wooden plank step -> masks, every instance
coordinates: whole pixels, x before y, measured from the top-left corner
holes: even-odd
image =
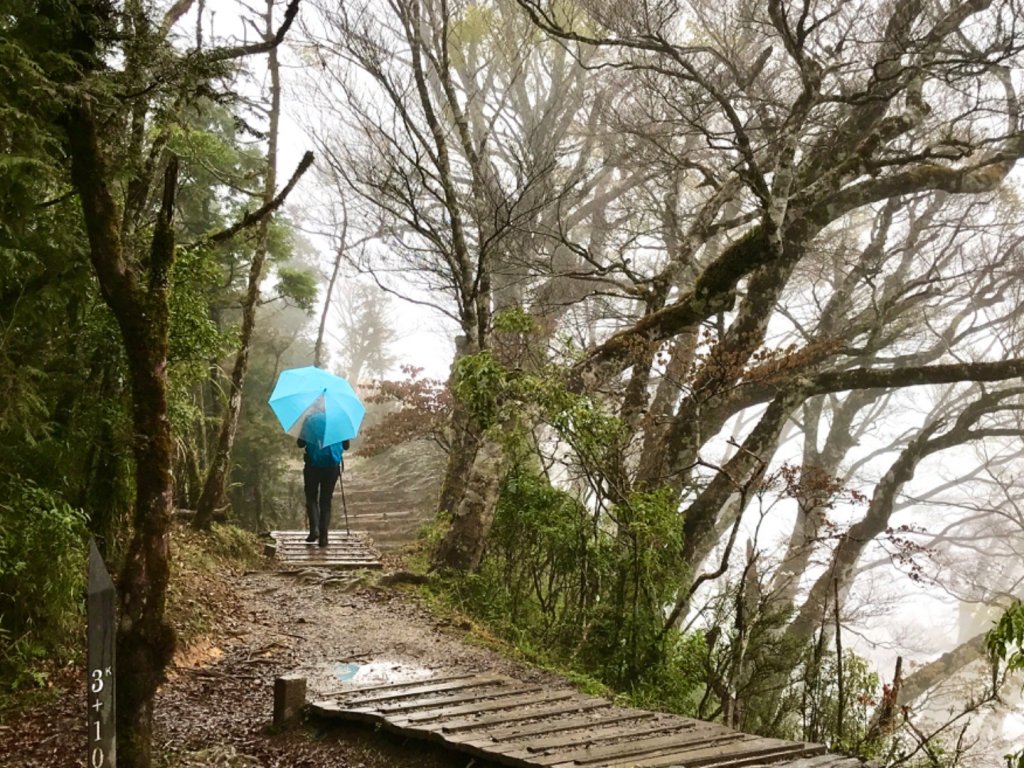
[[[354,571],[359,570],[376,570],[383,567],[379,561],[346,559],[338,558],[297,558],[286,561],[285,566],[298,567],[314,567]]]
[[[366,541],[361,539],[357,541],[349,540],[336,540],[329,538],[329,544],[328,549],[334,548],[338,550],[355,551],[372,551]],[[313,551],[321,548],[317,544],[308,542],[303,538],[300,540],[277,540],[277,547],[279,550],[300,551]]]
[[[394,683],[375,684],[371,685],[347,687],[339,690],[325,693],[325,698],[343,697],[349,694],[353,694],[376,691],[385,691],[411,688],[424,685],[426,683],[443,683],[461,681],[467,681],[479,679],[480,675],[471,675],[463,674],[457,675],[440,676]]]
[[[308,554],[318,555],[340,553],[351,555],[359,555],[371,559],[377,559],[377,551],[364,545],[356,546],[341,544],[336,544],[332,542],[325,548],[304,543],[293,545],[286,544],[277,546],[275,554],[279,557],[283,554],[295,555]]]
[[[380,558],[373,553],[363,550],[351,550],[347,551],[328,548],[324,549],[318,548],[314,551],[308,550],[297,550],[293,551],[283,550],[278,550],[275,554],[276,559],[283,563],[294,561],[314,561],[328,559],[352,561],[379,562]]]
[[[339,701],[343,701],[348,705],[356,707],[364,707],[374,702],[385,702],[403,698],[438,692],[449,692],[493,686],[498,684],[515,685],[515,681],[503,675],[487,675],[457,678],[433,679],[416,681],[419,684],[399,684],[343,691],[337,694]]]
[[[275,532],[270,535],[280,545],[313,546],[313,543],[306,541],[308,533],[300,531]],[[365,532],[354,532],[348,535],[343,531],[331,530],[328,535],[328,539],[332,544],[365,545]]]
[[[332,699],[324,699],[311,702],[310,706],[311,710],[320,716],[326,718],[360,722],[379,727],[384,721],[377,713],[366,713],[353,711],[342,706]]]
[[[327,553],[322,551],[314,554],[300,553],[293,554],[279,553],[276,559],[284,566],[299,563],[313,567],[318,563],[325,563],[338,562],[368,564],[368,566],[378,566],[382,563],[378,558],[369,556],[365,553],[348,555],[341,553]]]
[[[280,546],[301,546],[313,548],[313,544],[305,542],[309,532],[303,531],[272,531],[271,538]],[[330,545],[338,545],[367,546],[364,532],[358,532],[346,533],[342,530],[331,530],[328,535]]]
[[[365,545],[365,532],[354,532],[348,535],[343,531],[331,530],[327,536],[330,543],[340,545]],[[281,545],[314,546],[311,542],[306,541],[308,534],[300,531],[292,532],[275,532],[271,537]]]
[[[399,509],[394,511],[378,510],[367,510],[356,512],[349,512],[348,517],[349,523],[361,523],[367,520],[404,520],[419,517],[406,509]]]
[[[516,746],[531,754],[538,754],[560,749],[579,747],[586,745],[595,747],[625,740],[634,741],[642,737],[659,735],[665,736],[703,732],[712,733],[716,730],[709,726],[702,729],[698,723],[682,723],[675,726],[668,726],[664,724],[657,724],[642,728],[631,726],[612,725],[607,727],[569,733],[560,733],[555,736],[534,737],[508,743],[508,746]],[[507,750],[513,752],[518,750]]]
[[[357,545],[336,544],[332,542],[325,548],[307,544],[285,545],[277,547],[276,555],[280,556],[284,554],[293,556],[306,554],[317,556],[343,554],[349,556],[357,556],[369,559],[376,559],[376,553],[365,545]]]
[[[417,712],[397,718],[387,718],[398,725],[406,726],[431,720],[439,720],[482,712],[503,710],[532,705],[538,703],[561,701],[571,698],[576,694],[572,691],[564,690],[560,691],[552,691],[541,694],[527,693],[497,700],[489,700],[451,707],[443,707]]]
[[[295,560],[282,564],[282,568],[289,570],[318,569],[352,572],[378,570],[383,567],[380,563],[368,561],[334,560],[325,559],[321,560]]]
[[[656,713],[634,710],[601,717],[587,717],[563,719],[550,718],[541,722],[530,725],[516,725],[501,729],[488,730],[487,736],[492,740],[498,742],[517,738],[567,732],[580,729],[618,723],[631,720],[640,721],[658,717]]]
[[[666,735],[623,741],[607,746],[588,747],[571,751],[559,750],[552,754],[538,756],[534,762],[538,765],[547,766],[567,764],[587,765],[612,760],[663,754],[670,751],[674,753],[700,748],[704,748],[744,741],[754,738],[738,732],[723,735],[709,730],[688,733]]]
[[[691,750],[670,750],[661,755],[655,755],[637,760],[632,759],[607,761],[588,763],[568,762],[563,764],[557,764],[552,768],[578,768],[582,766],[589,768],[673,768],[678,765],[684,768],[741,768],[745,766],[755,766],[789,757],[803,757],[809,754],[804,745],[783,742],[779,745],[766,746],[756,744],[761,740],[756,737],[747,737],[747,739],[725,745]]]
[[[458,720],[426,727],[442,731],[446,734],[450,734],[492,725],[499,725],[550,717],[554,715],[605,708],[609,708],[611,704],[607,701],[596,699],[570,699],[565,702],[546,707],[523,710],[517,713],[482,718]]]
[[[336,543],[331,541],[326,548],[322,548],[317,545],[309,544],[303,542],[295,544],[284,543],[277,546],[277,556],[283,553],[296,554],[332,554],[341,553],[373,557],[375,552],[364,544]]]
[[[297,553],[293,555],[285,553],[277,555],[279,561],[284,565],[296,563],[308,564],[325,563],[346,563],[362,565],[369,567],[377,567],[381,565],[381,561],[373,557],[369,557],[364,553],[348,555],[341,553],[331,553],[320,552],[313,554]]]
[[[785,763],[785,768],[863,768],[863,762],[856,758],[842,756],[831,754],[823,754],[814,757],[799,759],[795,761],[789,761]]]
[[[366,722],[408,737],[437,741],[452,749],[512,768],[778,768],[856,768],[858,761],[826,755],[824,746],[747,735],[720,725],[666,714],[616,707],[608,700],[582,695],[571,689],[518,681],[502,674],[451,674],[411,681],[342,688],[329,698],[311,704],[313,711],[325,716]]]
[[[329,535],[329,546],[321,548],[305,541],[308,534],[305,530],[292,530],[290,531],[273,531],[270,535],[274,543],[273,554],[278,560],[287,565],[296,565],[337,568],[353,570],[358,569],[376,569],[382,567],[380,552],[370,545],[365,534],[358,532],[331,531]]]
[[[502,688],[491,687],[482,689],[476,688],[470,693],[456,693],[452,696],[444,695],[422,698],[417,698],[411,701],[399,701],[391,703],[375,704],[369,707],[356,706],[363,709],[375,709],[384,715],[388,716],[417,709],[468,703],[483,700],[496,700],[542,690],[541,686],[524,688],[520,686],[509,686]]]
[[[275,556],[280,560],[303,559],[309,559],[313,560],[327,558],[355,560],[378,561],[379,557],[374,553],[364,548],[343,548],[330,545],[325,548],[315,547],[295,548],[297,549],[278,548]]]

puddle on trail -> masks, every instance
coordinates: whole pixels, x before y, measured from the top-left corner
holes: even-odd
[[[376,659],[371,661],[342,661],[330,662],[317,669],[310,682],[316,687],[338,689],[339,687],[402,683],[426,679],[434,677],[437,671],[395,659]]]

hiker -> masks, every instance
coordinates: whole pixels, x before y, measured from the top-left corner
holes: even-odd
[[[327,547],[333,493],[343,465],[343,452],[349,448],[349,440],[325,446],[321,445],[325,427],[325,413],[321,409],[309,415],[304,423],[296,445],[305,449],[303,474],[306,509],[309,526],[309,534],[305,540],[307,544],[317,543],[322,548]]]

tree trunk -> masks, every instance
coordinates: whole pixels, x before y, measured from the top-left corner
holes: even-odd
[[[638,477],[658,477],[658,468],[664,465],[666,458],[662,453],[665,434],[672,424],[674,408],[692,365],[697,345],[698,338],[695,329],[681,332],[671,343],[668,353],[668,362],[659,382],[652,401],[647,411],[643,425],[643,441],[637,473]]]
[[[325,298],[316,340],[314,347],[314,366],[323,367],[325,362],[324,343],[327,321],[336,283],[340,273],[341,264],[347,247],[348,227],[348,218],[347,209],[342,198],[341,203],[343,212],[340,233],[331,275],[325,293]],[[359,371],[346,371],[353,386],[357,385],[359,378]]]
[[[652,455],[661,458],[661,466],[653,462],[643,467],[645,474],[640,476],[640,482],[649,487],[667,485],[677,492],[682,490],[689,481],[691,467],[697,460],[700,446],[711,436],[719,431],[733,412],[728,403],[736,381],[743,375],[744,367],[764,341],[772,311],[788,282],[803,251],[802,241],[786,244],[785,250],[772,262],[752,271],[748,280],[747,294],[738,307],[737,315],[729,329],[715,344],[706,363],[696,372],[688,393],[680,404],[671,426],[665,431],[662,444]],[[770,250],[767,238],[762,238],[761,249]]]
[[[453,408],[450,447],[444,476],[442,480],[438,508],[441,514],[454,515],[459,504],[464,495],[466,484],[480,444],[480,437],[474,428],[464,406],[456,401]]]
[[[153,698],[174,653],[175,637],[173,629],[164,619],[166,594],[169,577],[169,529],[173,509],[171,467],[173,444],[167,413],[166,355],[138,343],[158,343],[156,328],[149,328],[130,343],[126,333],[126,349],[132,374],[137,490],[134,533],[118,583],[120,598],[119,622],[116,645],[118,705],[117,709],[118,755],[120,768],[147,768],[151,763]]]
[[[506,464],[506,451],[500,442],[484,436],[481,440],[468,474],[461,500],[453,511],[451,527],[439,547],[435,557],[438,565],[460,571],[470,571],[478,568],[482,559],[488,535],[493,519]]]
[[[174,256],[172,220],[177,182],[177,160],[172,157],[165,172],[161,209],[154,230],[149,257],[148,286],[139,285],[140,274],[126,262],[117,207],[108,185],[109,172],[99,147],[96,124],[87,104],[70,107],[66,118],[72,181],[81,199],[90,245],[90,255],[103,295],[120,328],[131,376],[133,421],[135,432],[136,490],[134,532],[118,583],[120,605],[116,644],[118,701],[117,722],[121,768],[148,768],[151,762],[153,698],[175,649],[174,631],[163,618],[169,573],[169,528],[173,506],[171,465],[173,444],[167,405],[167,363],[169,328],[169,275]]]
[[[821,397],[809,399],[803,406],[803,426],[805,435],[801,471],[797,493],[797,515],[785,553],[768,590],[775,607],[792,607],[796,599],[801,581],[812,562],[812,557],[826,520],[828,505],[839,488],[833,485],[842,460],[857,439],[853,423],[858,414],[883,394],[877,390],[860,390],[850,394],[845,401],[834,407],[825,446],[819,451],[817,443],[824,401]]]
[[[268,250],[268,236],[272,216],[268,215],[259,221],[253,258],[250,268],[246,295],[242,307],[242,323],[240,331],[239,346],[232,372],[226,409],[222,420],[217,446],[197,508],[194,524],[199,529],[209,529],[216,513],[224,504],[226,487],[230,469],[233,446],[237,432],[243,388],[248,368],[260,294],[260,287]],[[272,47],[268,55],[268,69],[271,81],[271,102],[269,121],[266,173],[264,181],[263,204],[270,205],[274,199],[276,183],[276,166],[281,94],[277,47]],[[273,40],[273,12],[274,0],[268,0],[265,18],[265,41]]]
[[[811,586],[804,603],[787,629],[787,635],[797,642],[806,641],[813,632],[815,622],[829,599],[832,580],[838,580],[840,584],[849,584],[856,565],[865,548],[886,529],[893,511],[896,497],[904,485],[912,479],[920,462],[930,455],[964,443],[1000,433],[998,427],[990,432],[976,426],[980,419],[1005,407],[1004,401],[1024,393],[1024,388],[1017,387],[999,392],[984,392],[962,410],[953,426],[942,434],[935,435],[942,425],[942,419],[932,422],[922,429],[918,435],[908,443],[877,484],[867,511],[839,540],[828,567]]]
[[[896,705],[911,704],[919,697],[943,681],[950,678],[966,666],[985,657],[986,650],[985,641],[988,631],[978,634],[931,662],[917,668],[903,680],[896,701]]]
[[[885,529],[892,511],[895,498],[906,482],[912,479],[919,462],[934,450],[928,441],[937,425],[932,424],[908,444],[878,482],[868,509],[863,518],[855,524],[840,538],[827,571],[819,576],[787,630],[787,636],[799,644],[805,642],[812,636],[820,616],[826,608],[832,583],[836,579],[842,584],[851,583],[854,566],[866,546]]]

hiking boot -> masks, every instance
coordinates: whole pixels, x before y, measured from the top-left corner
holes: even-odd
[[[315,544],[318,540],[318,533],[311,533],[306,537],[305,542],[308,544]]]
[[[319,537],[319,548],[326,548],[328,545],[328,537],[326,532]]]

